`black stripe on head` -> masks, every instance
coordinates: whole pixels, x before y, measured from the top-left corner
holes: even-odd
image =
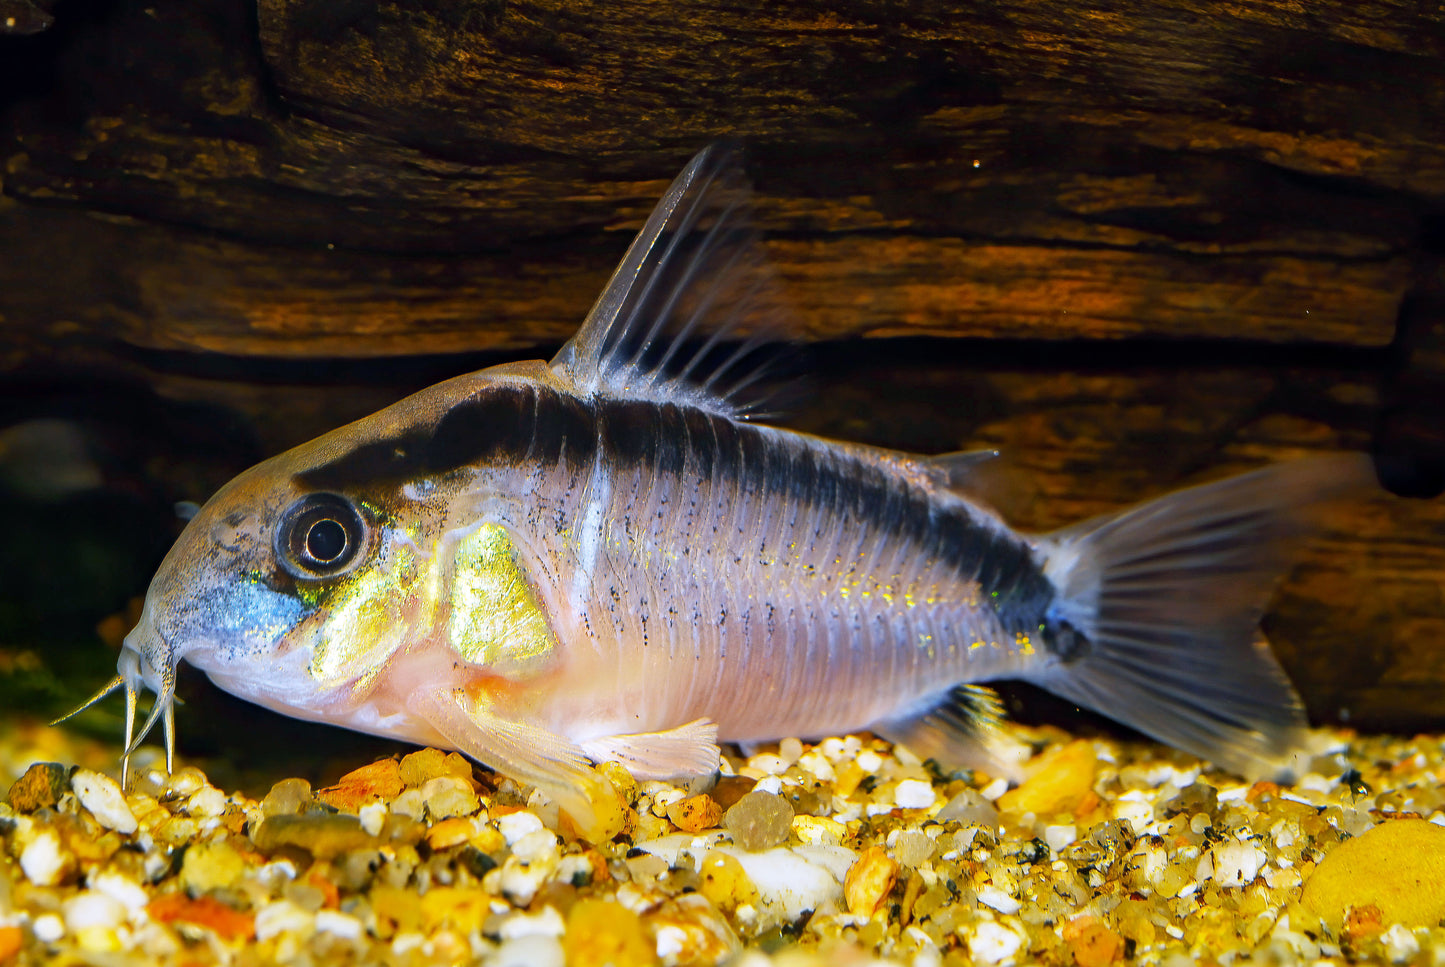
[[[376,483],[396,485],[421,477],[438,476],[470,466],[493,465],[519,465],[527,461],[549,464],[565,459],[569,464],[589,463],[594,457],[597,444],[595,423],[582,402],[544,387],[502,384],[488,387],[454,405],[433,426],[413,426],[389,438],[362,444],[335,459],[297,475],[298,484],[307,489],[343,491]]]

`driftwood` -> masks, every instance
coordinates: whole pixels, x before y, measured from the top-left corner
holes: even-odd
[[[49,395],[88,394],[96,374],[153,388],[160,407],[205,402],[246,428],[245,458],[287,446],[427,381],[507,355],[545,353],[571,333],[666,182],[697,147],[722,136],[747,142],[762,228],[805,339],[821,342],[823,394],[801,425],[906,448],[1004,445],[1021,469],[1010,509],[1022,524],[1047,529],[1220,470],[1324,448],[1376,448],[1394,489],[1430,495],[1443,483],[1445,371],[1445,18],[1412,3],[1130,3],[1104,11],[1075,4],[809,1],[782,9],[703,4],[198,0],[169,7],[121,0],[97,8],[61,6],[0,44],[0,369],[12,378],[6,420],[34,416],[32,381],[43,373]],[[1340,511],[1280,597],[1268,626],[1317,715],[1401,727],[1430,726],[1445,708],[1445,505],[1383,498]],[[157,490],[194,500],[236,468],[224,457],[190,463],[177,443]]]

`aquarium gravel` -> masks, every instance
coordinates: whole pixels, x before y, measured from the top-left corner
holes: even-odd
[[[283,777],[260,800],[216,787],[194,766],[165,775],[144,752],[126,794],[106,770],[106,749],[55,731],[11,725],[0,746],[0,766],[16,779],[0,812],[0,963],[509,965],[807,964],[1008,965],[1391,963],[1445,963],[1445,747],[1440,736],[1364,738],[1337,731],[1315,733],[1316,752],[1297,784],[1247,783],[1159,745],[1025,729],[1034,753],[1019,786],[981,772],[944,774],[900,748],[866,735],[729,750],[720,777],[708,783],[635,782],[617,767],[604,767],[618,794],[622,826],[608,843],[584,843],[553,803],[452,753],[427,750],[362,765],[326,789]]]

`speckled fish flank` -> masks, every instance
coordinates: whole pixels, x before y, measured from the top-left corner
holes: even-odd
[[[939,761],[1008,770],[1009,745],[987,680],[1020,677],[1244,774],[1274,773],[1286,765],[1305,723],[1298,698],[1257,634],[1258,619],[1307,505],[1368,483],[1368,463],[1359,456],[1320,457],[1219,481],[1045,536],[1016,533],[969,491],[990,453],[924,457],[818,438],[755,422],[767,407],[765,338],[756,325],[766,271],[746,219],[747,189],[726,149],[702,152],[671,186],[578,333],[551,362],[514,363],[449,380],[254,467],[220,490],[190,522],[159,570],[106,693],[125,690],[129,749],[159,721],[172,748],[175,665],[185,659],[230,692],[288,715],[461,751],[548,794],[588,828],[603,779],[588,762],[616,760],[638,777],[701,775],[717,768],[717,742],[875,730]],[[131,731],[142,687],[158,697],[138,736]]]

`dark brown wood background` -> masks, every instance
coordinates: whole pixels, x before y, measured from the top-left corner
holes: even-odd
[[[57,416],[81,428],[109,486],[153,507],[203,496],[241,466],[441,377],[505,358],[550,353],[575,327],[666,183],[696,149],[721,136],[747,142],[760,220],[804,339],[817,343],[820,391],[796,424],[835,435],[921,450],[996,445],[1008,450],[1017,485],[1001,502],[1020,525],[1045,529],[1219,473],[1323,449],[1375,449],[1396,492],[1339,509],[1282,592],[1266,625],[1317,717],[1399,728],[1438,728],[1445,710],[1445,502],[1435,499],[1445,475],[1445,16],[1437,5],[1381,0],[1078,3],[815,0],[793,4],[380,0],[68,0],[0,37],[0,365],[6,424]],[[92,605],[110,611],[137,592],[173,529],[161,516],[140,543],[130,584],[117,578]],[[67,542],[40,530],[56,581],[73,581]]]

